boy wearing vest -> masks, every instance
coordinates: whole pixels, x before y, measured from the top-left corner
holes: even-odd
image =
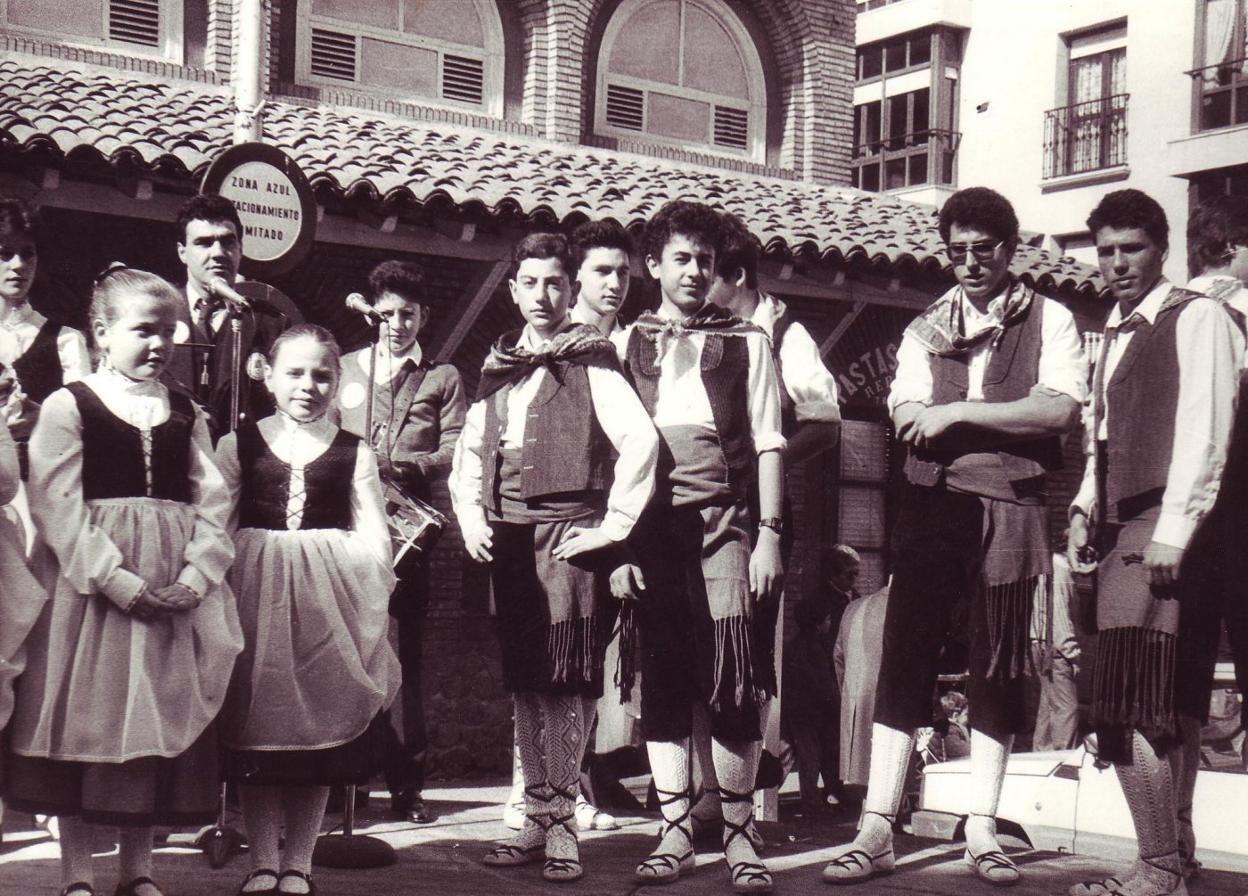
[[[457,368],[426,357],[417,338],[428,318],[423,270],[411,262],[387,261],[379,263],[368,276],[368,298],[383,322],[374,360],[367,346],[344,357],[338,403],[343,428],[368,441],[376,455],[384,487],[426,502],[431,501],[430,483],[449,474],[454,447],[464,423],[465,401]],[[427,744],[421,687],[422,643],[429,596],[428,564],[423,556],[410,550],[397,565],[398,582],[389,609],[397,628],[398,652],[402,669],[402,740],[387,726],[385,771],[394,816],[419,824],[432,820],[423,805],[424,760]],[[372,369],[372,432],[365,434]]]
[[[859,881],[894,869],[893,833],[915,729],[929,724],[938,660],[955,606],[964,594],[970,599],[968,696],[972,733],[965,862],[981,880],[1003,886],[1018,882],[1019,871],[997,843],[995,813],[1013,736],[1027,727],[1023,696],[1032,600],[1038,577],[1050,573],[1046,477],[1061,461],[1060,437],[1074,425],[1086,393],[1086,366],[1073,317],[1062,305],[1041,296],[1008,272],[1018,240],[1018,220],[1009,201],[989,188],[972,188],[953,194],[939,212],[939,227],[958,284],[909,324],[898,351],[898,367],[888,401],[899,439],[907,446],[906,485],[893,535],[894,575],[886,617],[872,737],[869,783],[859,835],[824,870],[824,879],[834,883]]]
[[[619,328],[616,318],[627,295],[630,281],[630,260],[634,245],[626,231],[614,220],[587,221],[574,229],[569,240],[574,266],[574,303],[568,315],[572,321],[594,327],[606,337]],[[523,769],[517,752],[513,759],[513,775],[511,791],[504,809],[504,823],[515,830],[523,826],[524,792]],[[614,817],[590,804],[582,793],[577,795],[576,810],[578,826],[583,830],[613,830],[619,827]],[[599,702],[595,712],[624,713],[623,705],[609,693]],[[614,669],[618,661],[618,639],[613,638],[606,650],[604,666]],[[593,730],[595,720],[592,716],[587,722],[587,729]]]
[[[738,217],[724,213],[724,242],[716,258],[716,269],[707,298],[734,315],[759,327],[768,337],[780,387],[781,430],[787,441],[782,456],[785,472],[834,447],[839,436],[840,416],[836,381],[823,363],[818,347],[804,326],[793,317],[785,303],[758,289],[759,242]],[[718,820],[720,814],[714,778],[709,759],[709,736],[701,724],[695,725],[694,742],[697,762],[703,776],[705,792],[695,802],[693,816],[695,827]],[[764,654],[764,668],[775,669],[775,628],[782,611],[782,593],[776,595],[756,608],[755,619],[758,647]],[[782,517],[782,558],[786,567],[794,538],[786,500]],[[757,490],[752,487],[749,498],[751,511],[757,519]],[[827,789],[836,790],[836,781],[824,781]],[[699,713],[694,722],[705,718]]]
[[[526,820],[518,835],[489,852],[483,862],[493,866],[517,866],[544,859],[543,878],[557,883],[582,877],[574,804],[580,766],[595,703],[602,693],[603,655],[614,615],[605,586],[611,550],[628,536],[653,491],[658,439],[642,405],[622,374],[612,344],[595,329],[569,321],[571,255],[565,237],[541,232],[524,238],[515,249],[516,272],[509,289],[527,325],[498,339],[490,351],[456,451],[451,480],[452,499],[469,556],[490,564],[501,646],[504,687],[513,694],[518,748],[525,781]]]
[[[1178,748],[1180,718],[1198,718],[1208,709],[1209,689],[1198,695],[1176,684],[1188,675],[1179,617],[1201,601],[1210,601],[1216,588],[1217,526],[1203,524],[1216,499],[1226,458],[1244,342],[1231,317],[1216,300],[1174,286],[1161,275],[1168,248],[1168,224],[1158,202],[1136,189],[1107,194],[1088,219],[1102,273],[1116,301],[1109,315],[1094,378],[1088,421],[1088,456],[1083,483],[1072,506],[1069,557],[1075,572],[1097,571],[1097,626],[1099,633],[1093,684],[1092,722],[1097,732],[1099,756],[1114,763],[1136,830],[1140,858],[1128,873],[1103,883],[1075,885],[1071,894],[1111,891],[1140,896],[1186,892],[1178,840],[1174,778],[1169,758]]]
[[[749,837],[755,774],[760,750],[760,710],[768,698],[774,670],[768,670],[752,624],[756,602],[771,596],[781,575],[779,520],[782,488],[780,403],[775,371],[765,333],[706,300],[723,229],[718,214],[703,204],[679,201],[665,204],[646,226],[643,249],[648,269],[660,286],[662,304],[614,337],[629,375],[662,436],[656,495],[629,543],[639,564],[619,568],[611,581],[617,596],[638,595],[631,614],[637,619],[641,646],[642,725],[664,821],[659,847],[637,867],[636,876],[644,884],[669,883],[694,866],[690,819],[689,752],[695,710],[708,713],[714,765],[723,805],[724,847],[734,887],[739,892],[769,892],[773,883]],[[761,510],[755,548],[746,497],[757,465]]]
[[[1179,723],[1184,743],[1170,752],[1175,790],[1179,848],[1185,879],[1199,870],[1192,818],[1194,791],[1200,760],[1200,734],[1208,714],[1221,633],[1225,625],[1240,691],[1248,690],[1248,596],[1245,592],[1248,570],[1244,548],[1245,519],[1243,508],[1248,507],[1248,414],[1244,413],[1242,374],[1235,421],[1217,500],[1205,525],[1215,529],[1221,546],[1215,551],[1220,578],[1213,592],[1185,605],[1181,614],[1176,666],[1176,705],[1197,710],[1194,716],[1180,710]],[[1202,203],[1189,217],[1187,235],[1190,288],[1222,303],[1242,331],[1248,306],[1248,207],[1230,197],[1215,197]]]

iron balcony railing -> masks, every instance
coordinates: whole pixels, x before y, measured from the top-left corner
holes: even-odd
[[[1248,58],[1239,58],[1188,71],[1197,87],[1198,114],[1196,118],[1198,130],[1208,130],[1248,123]]]
[[[1045,113],[1045,122],[1043,178],[1055,178],[1123,165],[1127,163],[1127,111],[1129,94],[1123,93],[1050,110]]]

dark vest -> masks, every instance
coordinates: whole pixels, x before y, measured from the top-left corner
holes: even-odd
[[[784,338],[793,320],[791,315],[787,310],[774,323],[771,342],[771,352],[778,382],[779,390],[781,418],[781,431],[786,439],[791,438],[799,428],[795,404],[787,389],[780,354]]]
[[[24,393],[33,401],[41,403],[53,392],[63,386],[63,371],[57,345],[57,339],[62,325],[48,320],[41,327],[28,350],[12,364],[13,368]]]
[[[1024,504],[1043,504],[1046,497],[1045,473],[1061,467],[1061,442],[1054,436],[999,447],[993,450],[976,450],[974,446],[922,452],[909,450],[904,471],[912,483],[925,486],[945,485],[958,490],[990,498]],[[1026,398],[1038,381],[1042,345],[1043,299],[1036,295],[1025,317],[1005,329],[996,346],[990,349],[982,384],[983,400],[987,402],[1008,402]],[[951,357],[929,356],[933,381],[933,406],[966,400],[969,387],[969,366],[967,354]]]
[[[290,492],[291,468],[274,454],[260,433],[256,423],[247,421],[237,429],[237,444],[241,474],[239,505],[239,527],[287,531],[287,504]],[[351,497],[360,438],[341,429],[328,448],[303,470],[306,499],[299,530],[352,528]]]
[[[702,380],[707,393],[718,437],[729,474],[729,483],[738,494],[743,494],[753,474],[755,455],[749,415],[749,358],[746,337],[723,335],[707,332],[700,360]],[[656,344],[635,327],[630,335],[626,352],[626,371],[649,414],[653,416],[656,405],[660,369],[658,365]]]
[[[529,407],[524,429],[524,441],[521,451],[521,496],[528,501],[551,495],[607,491],[612,480],[613,468],[612,445],[601,428],[591,398],[587,368],[582,364],[564,362],[555,364],[555,373],[548,372]],[[487,508],[496,506],[495,498],[498,448],[507,420],[507,388],[502,388],[486,398],[486,418],[482,449],[482,501]]]
[[[1103,478],[1105,519],[1124,520],[1161,503],[1168,477],[1173,450],[1179,387],[1179,369],[1176,328],[1183,308],[1200,294],[1175,288],[1171,292],[1153,324],[1142,323],[1134,330],[1129,343],[1105,388],[1105,401],[1108,411],[1108,442],[1105,448]],[[1103,352],[1099,366],[1105,364]]]
[[[82,382],[75,382],[66,386],[75,399],[82,422],[83,462],[82,470],[83,496],[85,500],[120,498],[149,497],[191,503],[190,464],[194,409],[189,399],[179,394],[169,393],[171,411],[169,419],[152,429],[151,471],[152,483],[150,493],[147,486],[141,430],[112,413],[91,388]]]

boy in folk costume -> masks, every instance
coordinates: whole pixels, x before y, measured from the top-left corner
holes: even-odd
[[[368,276],[368,300],[383,322],[375,359],[367,346],[344,357],[338,402],[342,428],[364,438],[372,373],[373,431],[367,438],[377,457],[383,485],[423,501],[430,502],[432,482],[449,474],[454,447],[464,423],[465,401],[459,373],[454,366],[426,357],[417,338],[428,318],[423,270],[411,262],[391,261],[380,262]],[[422,695],[422,645],[429,598],[428,560],[417,551],[408,551],[396,566],[398,582],[390,602],[390,613],[396,627],[403,680],[401,695],[403,738],[385,728],[386,777],[394,816],[417,824],[432,821],[421,796],[424,780],[424,756],[427,746]]]
[[[1244,549],[1248,523],[1248,414],[1244,410],[1247,397],[1241,372],[1235,421],[1217,500],[1206,525],[1216,528],[1221,547],[1215,552],[1221,574],[1216,591],[1186,605],[1181,615],[1176,676],[1179,704],[1201,710],[1195,717],[1181,713],[1179,720],[1183,736],[1183,748],[1170,752],[1175,779],[1179,842],[1185,878],[1199,869],[1192,819],[1193,798],[1199,764],[1201,727],[1208,722],[1209,696],[1212,692],[1221,631],[1225,625],[1240,693],[1248,692],[1248,553]],[[1248,314],[1248,205],[1234,197],[1218,196],[1204,202],[1189,217],[1187,237],[1190,279],[1187,288],[1221,302],[1242,331]]]
[[[1038,577],[1050,571],[1045,475],[1060,464],[1060,436],[1073,426],[1086,393],[1086,369],[1080,340],[1070,311],[1010,276],[1008,265],[1018,243],[1018,222],[1009,201],[992,190],[973,188],[954,193],[940,211],[939,226],[958,284],[909,324],[898,352],[898,368],[888,401],[899,438],[907,445],[906,488],[894,534],[895,568],[886,617],[873,729],[868,790],[859,835],[824,870],[824,879],[833,883],[857,882],[894,869],[892,829],[898,811],[915,729],[929,723],[939,655],[958,599],[969,594],[971,766],[966,861],[979,878],[997,886],[1017,883],[1020,873],[996,842],[995,815],[1012,737],[1026,727],[1023,696],[1032,597]]]
[[[1217,301],[1173,286],[1161,275],[1168,248],[1168,224],[1157,201],[1135,189],[1108,193],[1088,219],[1102,273],[1116,301],[1110,313],[1095,374],[1089,421],[1089,451],[1083,484],[1071,508],[1070,561],[1075,572],[1098,571],[1097,626],[1100,633],[1094,675],[1092,715],[1101,757],[1114,763],[1137,833],[1139,860],[1127,875],[1100,883],[1075,885],[1071,894],[1110,892],[1133,896],[1186,893],[1178,841],[1174,780],[1168,756],[1178,748],[1179,718],[1200,716],[1210,697],[1175,685],[1185,666],[1179,616],[1196,603],[1210,600],[1216,585],[1217,526],[1203,524],[1217,495],[1227,453],[1244,342],[1230,315]]]
[[[613,616],[606,590],[609,549],[625,540],[652,493],[658,438],[638,398],[620,372],[613,345],[595,329],[567,320],[572,263],[567,241],[558,234],[536,234],[523,239],[515,250],[516,272],[509,289],[527,324],[522,330],[503,335],[491,349],[455,455],[450,484],[453,502],[469,555],[490,564],[502,651],[504,685],[514,696],[517,741],[525,779],[526,822],[517,837],[496,847],[483,860],[491,866],[517,866],[544,859],[543,878],[558,883],[582,877],[574,804],[579,770],[595,702],[602,694],[603,655]]]
[[[640,883],[669,883],[694,866],[690,819],[689,754],[694,712],[707,712],[724,819],[724,847],[735,891],[768,893],[773,883],[748,836],[760,742],[760,715],[770,678],[751,623],[755,602],[772,594],[781,573],[779,522],[782,486],[780,407],[776,375],[765,333],[706,300],[723,226],[717,213],[703,204],[678,201],[665,204],[646,226],[643,249],[650,274],[658,280],[662,296],[659,312],[644,315],[614,338],[629,374],[662,436],[656,497],[629,541],[639,564],[621,567],[611,578],[614,594],[639,597],[631,613],[638,619],[641,644],[642,725],[665,824],[658,848],[636,868]],[[757,464],[761,515],[756,544],[752,551],[747,490]]]
[[[759,289],[760,243],[735,215],[723,214],[724,235],[708,297],[710,301],[742,319],[755,324],[767,334],[780,387],[781,431],[787,441],[781,457],[786,472],[835,447],[839,437],[840,417],[837,386],[808,330],[790,313],[785,303]],[[694,741],[697,763],[704,778],[702,798],[696,799],[693,815],[696,828],[718,820],[720,814],[714,777],[709,758],[709,735],[700,724],[695,727]],[[782,612],[782,595],[778,590],[771,599],[759,604],[755,616],[758,646],[764,653],[764,668],[778,669],[774,653],[776,623]],[[794,539],[791,514],[785,500],[782,516],[782,559],[787,566]],[[749,497],[750,512],[758,519],[758,490],[752,486]],[[835,790],[835,782],[827,779],[824,786]],[[839,612],[833,616],[833,639]]]

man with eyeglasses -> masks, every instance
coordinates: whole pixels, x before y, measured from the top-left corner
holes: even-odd
[[[1240,692],[1248,693],[1248,551],[1244,551],[1248,522],[1244,508],[1248,508],[1248,414],[1243,411],[1248,397],[1241,374],[1235,421],[1217,500],[1206,525],[1216,526],[1220,545],[1216,552],[1221,575],[1214,592],[1188,604],[1181,613],[1176,676],[1180,704],[1202,710],[1197,717],[1180,716],[1183,745],[1172,753],[1180,854],[1185,878],[1199,870],[1192,816],[1195,783],[1200,761],[1201,727],[1208,722],[1209,696],[1212,692],[1222,629],[1225,625]],[[1242,331],[1248,308],[1248,205],[1242,198],[1220,196],[1203,202],[1190,216],[1187,229],[1189,289],[1221,302]],[[1241,725],[1248,721],[1248,713],[1241,712]]]
[[[1014,885],[1021,875],[997,842],[995,814],[1013,735],[1026,729],[1023,694],[1032,598],[1039,577],[1050,573],[1046,475],[1060,465],[1060,437],[1073,427],[1086,394],[1086,365],[1073,316],[1064,306],[1041,296],[1010,274],[1009,265],[1019,240],[1017,217],[1008,200],[990,189],[970,187],[951,196],[939,212],[939,227],[957,284],[909,325],[898,350],[898,370],[887,402],[900,440],[907,447],[906,488],[894,533],[894,575],[884,626],[882,657],[872,733],[869,782],[859,834],[824,870],[824,879],[833,883],[857,882],[894,869],[893,832],[916,728],[930,724],[938,658],[958,599],[970,595],[968,694],[972,732],[965,861],[976,876],[994,886]]]
[[[1160,204],[1139,190],[1128,189],[1107,193],[1088,218],[1102,274],[1115,301],[1108,318],[1086,421],[1088,456],[1082,485],[1070,509],[1069,560],[1075,573],[1097,572],[1097,647],[1091,713],[1100,758],[1113,763],[1136,830],[1139,859],[1128,873],[1106,881],[1074,885],[1071,896],[1110,892],[1141,896],[1185,895],[1184,860],[1189,842],[1180,848],[1174,769],[1182,719],[1190,726],[1208,711],[1209,689],[1197,694],[1190,685],[1195,661],[1190,631],[1192,608],[1216,598],[1219,527],[1209,520],[1226,460],[1245,340],[1229,314],[1217,300],[1173,286],[1161,273],[1168,253],[1168,223]]]

